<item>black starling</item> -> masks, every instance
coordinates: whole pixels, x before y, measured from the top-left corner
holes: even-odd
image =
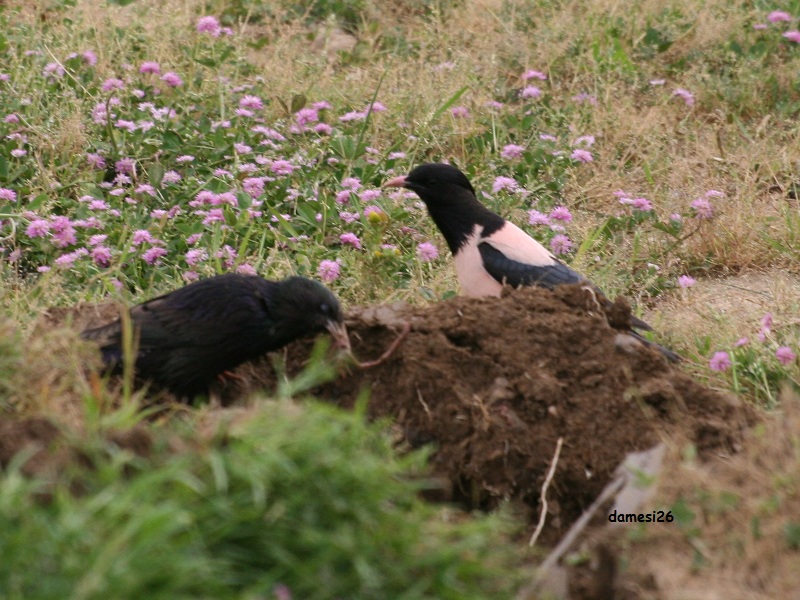
[[[221,374],[245,362],[282,347],[294,340],[327,330],[332,334],[337,345],[350,348],[339,303],[334,294],[320,283],[300,277],[291,277],[282,281],[269,281],[257,276],[225,274],[198,281],[129,309],[137,343],[136,374],[139,379],[151,381],[180,397],[192,397],[207,392],[209,384]],[[104,326],[84,331],[81,337],[99,342],[105,364],[118,371],[122,362],[122,321],[118,320]]]

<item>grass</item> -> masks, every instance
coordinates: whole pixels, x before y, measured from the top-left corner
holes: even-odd
[[[0,7],[0,302],[8,316],[0,350],[0,402],[21,412],[58,411],[74,424],[84,422],[87,402],[112,413],[120,399],[101,397],[81,367],[92,360],[66,332],[43,332],[37,318],[48,307],[105,299],[136,303],[201,276],[237,269],[277,279],[295,273],[318,278],[322,261],[337,261],[340,275],[327,282],[346,304],[401,301],[423,303],[445,298],[458,290],[446,247],[416,198],[380,191],[381,182],[425,160],[451,160],[467,172],[484,201],[548,245],[556,235],[568,235],[573,247],[562,257],[609,293],[629,295],[700,378],[764,407],[775,407],[780,386],[798,382],[797,360],[778,361],[778,347],[800,348],[796,318],[800,299],[790,283],[779,289],[769,284],[799,271],[797,205],[800,93],[800,46],[781,34],[798,28],[799,2],[735,4],[722,0],[645,0],[632,12],[616,1],[382,0],[173,2],[77,0],[10,2]],[[564,206],[572,217],[555,225],[527,225],[532,209],[546,215]],[[216,36],[196,30],[201,16],[215,15],[229,31]],[[733,366],[720,372],[709,369],[711,358],[728,351]],[[440,257],[429,261],[417,249],[432,241]],[[492,191],[498,177],[514,178],[516,188]],[[769,22],[773,10],[787,11],[792,20]],[[74,501],[62,498],[59,511],[82,510]],[[182,462],[163,477],[197,468]],[[698,282],[684,289],[677,284],[683,274]],[[710,211],[692,207],[700,197],[710,201]],[[765,312],[774,316],[768,332],[760,325]],[[337,36],[349,50],[328,51]],[[757,310],[739,310],[757,297]],[[163,535],[184,537],[181,528]]]
[[[379,597],[437,598],[484,597],[507,594],[516,577],[508,570],[509,559],[490,549],[488,538],[501,541],[505,518],[496,516],[457,525],[447,522],[447,512],[423,505],[416,492],[427,485],[419,476],[425,457],[417,453],[398,460],[380,426],[365,426],[361,413],[346,414],[323,405],[309,405],[301,412],[285,404],[246,413],[232,428],[217,422],[210,436],[189,428],[178,438],[153,440],[152,451],[143,456],[89,434],[76,441],[84,464],[60,471],[49,481],[24,478],[18,470],[22,457],[10,465],[0,483],[0,519],[4,532],[0,544],[5,560],[0,570],[4,598],[198,598],[278,598],[281,587],[302,598]],[[187,450],[177,453],[169,447],[181,443]],[[36,498],[47,493],[46,504]]]

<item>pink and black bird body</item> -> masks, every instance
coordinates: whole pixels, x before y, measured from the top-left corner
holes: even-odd
[[[557,258],[542,245],[515,225],[490,210],[478,201],[474,189],[465,175],[454,166],[440,163],[430,163],[417,166],[406,176],[397,177],[386,182],[384,186],[406,188],[416,193],[425,204],[431,217],[443,235],[454,257],[457,276],[464,295],[474,297],[499,296],[503,286],[538,286],[550,288],[563,284],[585,283],[602,298],[606,299],[597,287]],[[632,316],[632,326],[645,330],[651,330],[648,324]],[[669,360],[678,360],[678,356],[671,351],[656,345]],[[649,344],[635,332],[630,333]]]
[[[292,277],[282,281],[270,281],[257,276],[224,274],[199,281],[131,308],[129,312],[136,342],[136,357],[135,366],[137,378],[151,381],[160,387],[167,388],[177,396],[190,398],[208,391],[208,385],[221,374],[243,363],[280,348],[296,339],[327,331],[331,333],[339,345],[347,346],[347,336],[339,303],[334,294],[320,283],[300,277]],[[122,320],[84,331],[82,337],[99,343],[105,364],[113,370],[119,370],[123,359]]]

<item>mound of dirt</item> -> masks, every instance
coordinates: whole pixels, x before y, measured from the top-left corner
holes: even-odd
[[[451,483],[443,495],[471,507],[491,508],[504,498],[517,498],[534,509],[532,516],[538,518],[539,494],[559,437],[565,441],[549,491],[548,538],[559,535],[593,501],[628,452],[649,448],[677,429],[695,443],[701,455],[735,450],[753,414],[735,398],[707,389],[665,360],[660,353],[610,325],[624,326],[631,321],[628,303],[619,301],[601,311],[592,295],[579,286],[562,286],[554,292],[531,288],[507,292],[502,299],[457,298],[417,309],[400,304],[351,310],[347,322],[355,354],[362,359],[379,357],[405,323],[411,323],[411,331],[391,357],[375,369],[353,369],[314,391],[314,395],[350,408],[364,389],[369,389],[369,415],[374,418],[391,416],[411,446],[433,443],[436,449],[431,460],[434,471]],[[269,388],[275,385],[274,371],[267,361],[239,369],[246,381]],[[310,342],[298,342],[286,350],[287,373],[299,372],[308,358]],[[228,400],[242,392],[241,386],[227,389]]]
[[[540,491],[559,437],[564,443],[548,493],[549,505],[544,541],[555,539],[590,505],[628,452],[647,449],[675,431],[693,441],[701,455],[734,451],[754,414],[734,398],[703,387],[653,349],[624,332],[631,313],[625,301],[601,308],[592,294],[579,286],[560,286],[555,292],[532,288],[510,291],[501,298],[474,299],[458,297],[428,306],[412,308],[403,304],[351,309],[347,321],[355,354],[362,360],[379,357],[408,323],[411,330],[388,360],[373,369],[348,368],[333,381],[312,391],[316,397],[350,408],[365,390],[369,390],[368,412],[371,418],[391,417],[402,434],[404,444],[414,447],[433,443],[432,469],[447,485],[437,496],[487,510],[509,497],[531,507],[531,518],[538,519]],[[225,404],[236,403],[256,389],[275,389],[276,377],[271,360],[267,357],[242,367],[218,392]],[[68,321],[77,329],[99,325],[111,311],[84,304],[76,309],[51,313],[50,324]],[[283,352],[287,374],[298,374],[307,362],[313,340],[292,344]]]

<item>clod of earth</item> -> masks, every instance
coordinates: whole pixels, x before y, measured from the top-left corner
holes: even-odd
[[[431,466],[450,485],[438,495],[473,507],[492,508],[505,498],[518,499],[532,508],[531,520],[538,519],[539,493],[559,436],[565,441],[550,490],[548,523],[543,539],[552,540],[564,532],[601,491],[628,452],[649,449],[667,435],[678,430],[693,441],[701,455],[735,451],[754,412],[735,398],[703,387],[653,348],[645,346],[608,322],[626,329],[630,322],[630,307],[621,299],[611,305],[605,315],[582,286],[570,285],[552,291],[532,288],[509,291],[500,298],[458,298],[416,309],[402,304],[352,309],[346,319],[354,352],[359,356],[378,356],[408,322],[412,329],[388,359],[372,369],[342,373],[339,378],[314,390],[314,396],[351,408],[364,388],[370,391],[368,412],[371,418],[392,417],[411,447],[434,444]],[[275,374],[268,360],[241,368],[253,386],[275,387]],[[286,365],[289,376],[301,370],[310,352],[310,342],[298,342],[286,350]],[[227,401],[234,401],[243,388],[224,390]]]

